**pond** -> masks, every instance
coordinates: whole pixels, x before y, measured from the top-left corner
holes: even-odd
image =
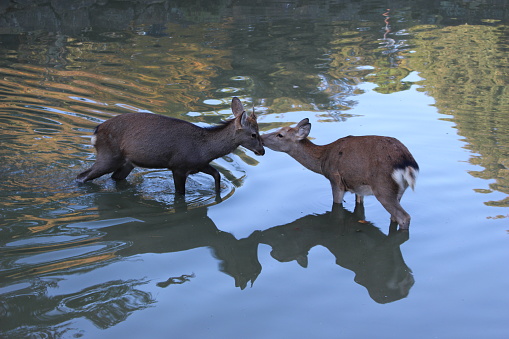
[[[508,338],[509,330],[508,222],[509,214],[509,6],[503,1],[196,1],[71,1],[6,2],[0,6],[0,334],[1,338],[99,338],[128,336],[134,338],[312,338]],[[267,149],[262,157],[242,147],[212,163],[221,173],[221,199],[216,199],[213,178],[202,173],[189,176],[185,200],[175,195],[171,171],[137,167],[125,181],[115,182],[107,175],[85,184],[75,182],[76,175],[93,164],[96,154],[90,142],[94,127],[111,117],[128,112],[149,112],[179,118],[204,127],[216,125],[232,117],[230,102],[237,96],[249,111],[255,109],[261,134],[308,119],[311,123],[310,139],[321,146],[348,135],[382,135],[395,137],[407,146],[421,167],[415,190],[408,189],[400,203],[413,218],[408,232],[390,228],[390,215],[372,195],[364,199],[364,215],[355,208],[355,196],[347,192],[342,206],[333,206],[329,182],[285,154]]]

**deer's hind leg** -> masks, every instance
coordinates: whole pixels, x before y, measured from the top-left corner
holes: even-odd
[[[398,223],[401,229],[408,229],[409,227],[411,217],[403,208],[400,203],[399,199],[402,197],[397,195],[399,194],[392,192],[374,192],[376,198],[391,215],[391,221],[394,221]]]
[[[106,152],[98,152],[96,161],[93,166],[89,169],[84,171],[77,176],[76,180],[83,183],[92,180],[101,176],[108,173],[115,172],[124,165],[125,159],[121,156],[112,154],[112,152]]]
[[[134,166],[130,161],[126,160],[123,166],[122,166],[114,171],[111,177],[115,180],[117,181],[124,180],[131,172],[134,168]]]

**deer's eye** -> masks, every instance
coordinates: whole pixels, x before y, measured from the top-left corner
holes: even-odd
[[[256,138],[258,136],[254,133],[252,134],[251,135],[252,138]]]
[[[281,134],[277,134],[277,138],[283,138],[283,135]]]

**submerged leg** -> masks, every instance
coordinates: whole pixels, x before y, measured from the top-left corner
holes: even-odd
[[[128,161],[126,161],[126,163],[121,167],[114,171],[113,175],[112,173],[112,178],[117,181],[124,180],[130,173],[134,168],[134,164],[133,166],[132,163]]]
[[[116,149],[112,149],[106,145],[100,143],[100,138],[96,143],[96,149],[97,151],[96,160],[92,167],[79,174],[76,179],[78,181],[83,183],[94,179],[99,177],[105,174],[113,172],[120,168],[124,164],[125,160],[120,151]]]
[[[333,198],[333,202],[337,204],[342,204],[344,195],[345,194],[345,190],[341,182],[340,178],[335,178],[330,180],[332,190]]]
[[[376,198],[391,215],[391,220],[397,222],[401,229],[408,229],[409,227],[411,217],[402,207],[398,199],[397,195],[393,194],[379,194],[375,193]]]
[[[365,209],[363,203],[363,196],[356,195],[356,197],[361,197],[361,199],[356,199],[356,201],[353,214],[360,220],[365,220]]]
[[[183,171],[176,170],[172,170],[174,183],[175,187],[175,192],[182,195],[185,195],[185,185],[187,177],[187,172]]]
[[[355,194],[356,200],[356,204],[363,204],[364,198],[364,196],[357,194]]]
[[[92,180],[101,176],[105,174],[110,173],[116,171],[119,167],[119,161],[114,159],[98,159],[91,168],[81,173],[77,176],[76,180],[83,183],[87,181]]]
[[[220,175],[219,171],[210,165],[207,165],[201,169],[201,172],[211,175],[214,179],[215,183],[215,189],[216,193],[220,194]]]

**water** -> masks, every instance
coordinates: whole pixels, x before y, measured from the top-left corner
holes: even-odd
[[[507,37],[508,6],[500,2],[464,3],[460,1],[420,2],[272,2],[242,3],[199,6],[166,2],[142,5],[129,2],[91,2],[75,12],[67,1],[33,8],[10,5],[0,7],[0,177],[0,334],[7,338],[182,337],[312,338],[506,338],[509,334],[507,253],[509,113]],[[373,196],[365,198],[365,216],[354,210],[354,196],[346,194],[344,208],[333,208],[328,180],[303,168],[287,155],[268,150],[262,158],[243,148],[212,163],[222,174],[222,203],[215,200],[213,180],[202,173],[189,177],[185,202],[175,199],[170,171],[137,168],[125,182],[116,183],[104,176],[87,185],[76,185],[74,177],[93,163],[95,154],[89,140],[96,124],[123,112],[149,112],[176,117],[207,127],[230,117],[229,102],[237,95],[247,108],[255,107],[262,133],[309,118],[313,141],[322,145],[347,135],[379,134],[397,137],[411,150],[421,169],[415,192],[408,189],[401,202],[412,217],[409,233],[389,229],[389,215]]]

